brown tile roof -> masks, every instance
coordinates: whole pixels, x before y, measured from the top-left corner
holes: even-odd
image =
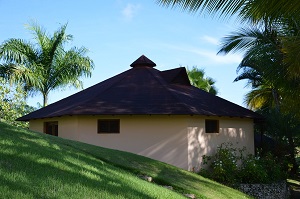
[[[151,114],[156,115],[193,115],[222,116],[237,117],[259,119],[261,116],[247,109],[194,87],[190,85],[185,68],[182,67],[165,71],[160,71],[154,68],[155,63],[144,56],[143,55],[132,64],[132,68],[126,71],[75,94],[17,119],[20,121],[27,121],[32,119],[47,118],[68,115],[147,115]]]

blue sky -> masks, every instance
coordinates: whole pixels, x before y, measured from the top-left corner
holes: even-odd
[[[67,33],[72,34],[74,38],[70,46],[84,46],[90,50],[88,56],[93,59],[95,66],[91,78],[82,79],[86,88],[128,69],[130,64],[143,54],[156,63],[156,69],[163,70],[184,66],[204,68],[207,76],[211,77],[216,80],[216,86],[219,92],[218,96],[245,107],[243,103],[244,94],[248,91],[245,87],[245,81],[233,83],[236,73],[236,69],[241,59],[241,54],[225,55],[217,55],[221,38],[240,27],[234,20],[213,19],[209,16],[201,16],[189,14],[178,9],[165,8],[158,5],[155,0],[79,0],[73,1],[69,0],[0,0],[1,11],[0,16],[0,38],[2,42],[10,38],[20,38],[29,40],[33,37],[24,25],[34,20],[41,25],[51,34],[63,24],[68,23]],[[79,91],[72,88],[50,92],[49,103],[52,103]],[[43,102],[40,94],[28,99],[28,103],[33,106]]]

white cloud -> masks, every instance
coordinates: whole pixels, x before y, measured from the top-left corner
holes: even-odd
[[[126,20],[130,21],[138,11],[141,7],[139,4],[134,4],[128,3],[124,9],[122,10],[122,14],[125,20]]]
[[[220,44],[220,41],[217,39],[213,37],[209,36],[206,35],[206,36],[201,37],[201,39],[211,44],[218,45]]]
[[[186,49],[186,51],[192,52],[200,55],[204,57],[209,59],[210,60],[218,63],[229,64],[233,64],[240,63],[242,59],[242,57],[240,55],[236,54],[218,55],[214,52],[206,50],[200,49]]]
[[[208,50],[191,46],[179,45],[174,46],[176,45],[165,44],[164,46],[174,50],[180,51],[197,54],[198,55],[204,58],[204,60],[207,60],[214,63],[231,64],[238,64],[241,62],[242,58],[243,57],[239,54],[233,54],[221,55],[217,55],[217,53],[216,51]]]

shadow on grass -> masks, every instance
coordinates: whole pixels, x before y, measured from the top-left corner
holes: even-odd
[[[176,191],[180,193],[192,193],[200,198],[204,197],[213,198],[219,197],[217,198],[247,198],[247,195],[226,186],[205,178],[196,174],[182,169],[178,169],[177,167],[163,163],[164,162],[155,161],[149,158],[141,156],[126,152],[108,149],[94,146],[83,143],[70,142],[69,146],[79,149],[88,154],[102,161],[131,172],[138,174],[146,175],[151,176],[154,180],[154,182],[160,185],[171,185],[174,189]]]
[[[120,170],[98,160],[87,156],[65,145],[57,145],[56,142],[63,142],[61,140],[47,136],[27,133],[26,137],[21,130],[13,130],[5,125],[1,125],[0,135],[1,141],[0,146],[1,150],[0,171],[0,187],[9,187],[12,191],[22,193],[29,197],[38,198],[46,198],[50,199],[60,197],[62,193],[65,197],[72,198],[81,198],[85,197],[90,198],[100,197],[99,193],[106,193],[106,196],[121,196],[125,198],[152,198],[149,194],[136,189],[137,183],[145,183],[137,179],[135,184],[127,178],[133,178],[126,172]],[[100,165],[102,166],[95,168],[87,166],[89,165]],[[11,135],[11,133],[19,134],[19,136]],[[79,193],[85,193],[81,196]],[[40,140],[42,144],[38,144]],[[40,145],[48,145],[46,147]]]
[[[0,122],[0,153],[1,157],[0,164],[0,189],[7,184],[22,193],[25,193],[36,198],[57,198],[59,193],[64,192],[66,198],[99,198],[99,192],[107,192],[108,195],[121,196],[125,198],[153,198],[151,194],[141,190],[138,185],[144,183],[146,187],[147,182],[138,179],[132,180],[134,177],[128,173],[143,174],[153,177],[155,183],[162,185],[171,185],[177,192],[184,193],[193,193],[199,198],[242,198],[247,196],[237,191],[195,174],[164,163],[130,153],[108,149],[38,133],[32,133],[25,130],[17,129],[11,127]],[[75,193],[87,193],[84,195],[79,195]],[[87,165],[97,165],[96,168]],[[12,176],[19,176],[20,180]],[[14,165],[9,163],[14,161]],[[124,172],[125,169],[130,172]],[[30,186],[24,186],[25,183]]]

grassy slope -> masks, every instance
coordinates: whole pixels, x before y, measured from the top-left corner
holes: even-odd
[[[38,133],[34,133],[23,129],[16,128],[0,122],[0,198],[185,198],[178,193],[193,193],[199,198],[246,198],[247,196],[235,190],[206,179],[198,175],[182,170],[170,165],[147,158],[129,153],[98,147],[86,144],[63,139]],[[171,191],[153,183],[149,183],[137,177],[140,174],[145,174],[154,178],[154,183],[173,186],[175,191]]]

